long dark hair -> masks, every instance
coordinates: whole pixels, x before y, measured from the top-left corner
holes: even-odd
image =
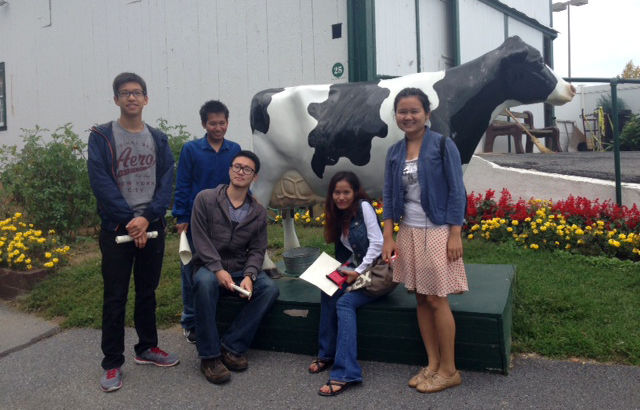
[[[348,171],[341,171],[334,175],[330,181],[325,203],[325,216],[324,235],[326,243],[333,243],[338,241],[341,233],[347,231],[351,220],[357,215],[361,200],[371,200],[362,188],[359,180],[355,173]],[[338,182],[345,180],[349,184],[354,192],[354,200],[350,207],[344,211],[337,208],[333,199],[333,193]]]

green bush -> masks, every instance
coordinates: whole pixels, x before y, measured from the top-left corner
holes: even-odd
[[[194,139],[194,136],[185,130],[186,126],[181,124],[175,125],[170,125],[167,120],[161,118],[157,120],[159,129],[167,135],[169,144],[173,154],[175,162],[174,177],[172,185],[172,193],[175,193],[175,187],[178,161],[183,145],[188,141]],[[174,220],[170,218],[170,212],[167,212],[167,220],[169,224],[168,228],[171,230],[175,225]],[[169,211],[173,205],[173,195],[172,199]]]
[[[0,151],[0,180],[3,186],[3,195],[9,198],[13,205],[23,210],[34,224],[42,229],[54,229],[64,237],[71,237],[78,228],[97,224],[96,205],[89,183],[85,154],[87,144],[72,130],[72,125],[68,123],[56,129],[44,142],[42,135],[50,131],[37,126],[33,129],[22,129],[23,147],[19,150],[17,146],[1,146]]]
[[[636,151],[640,150],[640,115],[633,115],[631,119],[627,122],[622,131],[620,135],[620,150],[627,151]]]

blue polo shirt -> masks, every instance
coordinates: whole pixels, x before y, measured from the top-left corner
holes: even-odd
[[[229,168],[234,157],[241,149],[239,144],[225,139],[219,151],[215,152],[210,145],[205,134],[203,138],[187,142],[183,147],[179,159],[177,172],[174,205],[172,213],[179,223],[190,223],[191,211],[195,197],[201,190],[214,188],[221,184],[229,184]]]

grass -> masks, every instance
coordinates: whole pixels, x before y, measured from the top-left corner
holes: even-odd
[[[578,357],[600,361],[640,365],[640,296],[640,266],[636,263],[601,257],[588,257],[562,252],[537,251],[519,248],[510,243],[498,244],[481,241],[465,241],[465,263],[516,264],[517,273],[514,318],[512,338],[514,352],[534,352],[548,357],[561,358]],[[100,257],[92,242],[85,242],[88,252],[73,258],[74,262],[46,280],[18,303],[26,311],[38,313],[48,318],[59,318],[63,327],[100,327],[102,299],[102,280],[100,272]],[[157,293],[157,318],[160,328],[178,324],[182,307],[177,235],[168,235],[161,280]],[[301,245],[319,247],[332,254],[334,247],[325,245],[320,228],[297,228]],[[275,261],[281,259],[283,238],[281,226],[269,225],[270,249]],[[127,325],[133,325],[133,289],[131,286],[127,314]]]

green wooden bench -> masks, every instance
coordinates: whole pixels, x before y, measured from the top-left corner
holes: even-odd
[[[449,299],[457,327],[456,340],[456,364],[460,369],[486,371],[507,374],[509,370],[511,339],[513,292],[516,269],[511,265],[495,265],[467,264],[466,268],[470,291],[462,295],[451,295]],[[403,285],[399,285],[392,293],[381,299],[358,310],[358,359],[421,365],[427,361],[417,323],[415,309],[416,303],[414,295],[407,292]],[[298,278],[284,277],[276,281],[280,290],[280,295],[273,308],[261,324],[252,347],[262,349],[312,355],[316,355],[320,306],[320,290]],[[218,322],[221,329],[226,328],[245,302],[237,298],[225,298],[218,304]]]

